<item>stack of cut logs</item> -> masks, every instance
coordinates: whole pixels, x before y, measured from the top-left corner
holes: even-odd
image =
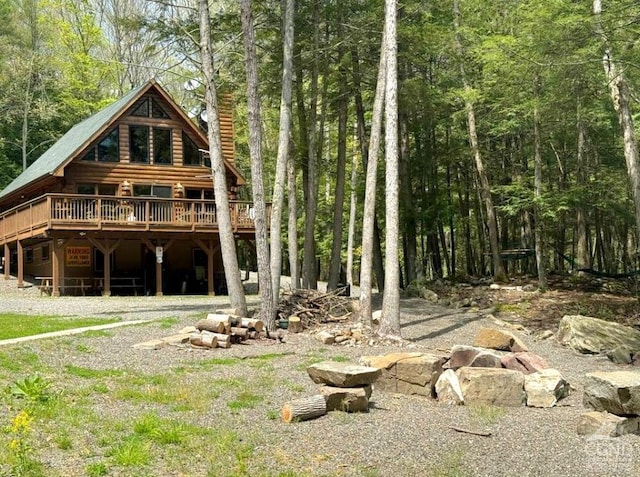
[[[248,339],[254,339],[258,338],[263,330],[264,326],[263,322],[256,319],[246,318],[231,314],[217,312],[208,314],[206,318],[198,321],[195,325],[195,330],[190,334],[189,341],[192,345],[210,348],[229,348],[232,344],[242,342]]]
[[[324,415],[329,411],[358,412],[367,412],[372,391],[372,385],[381,374],[381,369],[371,367],[339,362],[326,361],[310,366],[307,370],[308,374],[315,383],[320,384],[319,394],[285,403],[281,411],[282,420],[287,423],[308,420]]]

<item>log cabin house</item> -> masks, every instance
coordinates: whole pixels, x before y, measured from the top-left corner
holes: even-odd
[[[4,279],[15,273],[18,287],[24,286],[25,276],[31,276],[42,290],[57,296],[61,294],[179,294],[206,294],[227,293],[220,252],[216,211],[206,135],[155,81],[150,81],[76,125],[0,193],[0,262],[4,262]],[[238,188],[246,182],[235,166],[232,114],[228,104],[220,108],[221,140],[226,169],[232,222],[236,238],[249,240],[254,234],[252,203],[236,200]]]

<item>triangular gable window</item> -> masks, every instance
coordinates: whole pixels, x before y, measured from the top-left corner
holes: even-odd
[[[132,113],[133,116],[145,117],[149,117],[149,102],[148,100],[144,100]]]
[[[154,118],[165,119],[169,119],[170,117],[159,104],[155,99],[152,99],[152,117]]]

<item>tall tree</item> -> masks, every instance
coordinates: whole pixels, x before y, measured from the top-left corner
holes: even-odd
[[[247,316],[247,306],[237,258],[236,247],[231,220],[226,179],[226,173],[222,155],[218,109],[215,80],[215,72],[211,41],[210,17],[208,0],[199,0],[200,55],[205,86],[205,102],[207,115],[209,119],[207,132],[213,177],[215,199],[217,206],[217,218],[219,226],[219,234],[223,264],[231,306],[236,309],[241,316]]]
[[[635,220],[638,237],[640,237],[640,163],[636,136],[631,106],[631,95],[624,70],[619,67],[615,61],[611,43],[602,25],[602,0],[593,0],[593,11],[596,18],[597,32],[601,37],[604,47],[602,62],[613,106],[618,116],[619,123],[623,134],[624,153],[628,175],[631,185],[631,189],[635,212]]]
[[[493,276],[498,281],[506,281],[506,275],[500,255],[500,251],[497,220],[489,183],[480,148],[476,124],[476,117],[473,99],[474,92],[466,76],[464,65],[464,59],[461,57],[459,66],[461,79],[464,90],[464,97],[469,140],[477,171],[479,192],[485,207],[493,267]],[[455,38],[456,46],[461,56],[464,51],[461,32],[460,21],[461,16],[459,4],[459,0],[453,0]]]
[[[385,0],[385,55],[386,59],[385,102],[385,209],[386,213],[385,242],[385,287],[383,296],[382,313],[378,332],[379,336],[397,338],[401,337],[400,320],[400,304],[399,300],[400,288],[399,243],[399,176],[398,119],[397,86],[397,36],[396,29],[397,7],[397,0]]]
[[[279,301],[280,280],[282,267],[282,250],[281,225],[284,206],[284,191],[287,174],[287,165],[289,158],[289,146],[291,126],[291,119],[293,64],[294,18],[295,0],[286,0],[281,3],[284,9],[283,20],[283,54],[282,77],[282,88],[280,104],[280,115],[276,172],[273,191],[270,238],[271,242],[271,276],[275,304]]]
[[[374,235],[376,192],[378,157],[380,144],[386,85],[386,42],[383,34],[375,95],[373,107],[371,128],[365,179],[365,190],[363,218],[361,264],[360,277],[360,319],[366,323],[370,323],[372,319],[372,287],[373,265]]]

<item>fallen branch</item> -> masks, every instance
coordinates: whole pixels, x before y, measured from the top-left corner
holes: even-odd
[[[452,426],[448,426],[453,430],[457,432],[469,434],[484,437],[491,437],[492,433],[490,432],[474,431],[466,429],[456,427]]]

